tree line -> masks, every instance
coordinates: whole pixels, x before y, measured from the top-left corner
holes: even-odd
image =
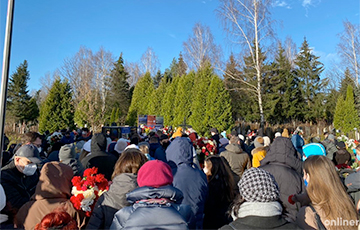
[[[165,125],[177,126],[185,120],[201,133],[205,133],[209,128],[214,126],[225,130],[231,128],[235,121],[257,122],[271,125],[288,123],[294,121],[313,123],[324,122],[330,124],[334,122],[336,128],[346,130],[357,128],[360,111],[358,80],[359,54],[360,50],[358,38],[360,33],[359,26],[344,20],[344,30],[339,37],[338,53],[342,60],[342,68],[330,72],[324,78],[324,67],[305,38],[298,51],[296,46],[289,37],[283,42],[278,41],[273,35],[269,1],[233,0],[221,1],[217,13],[229,37],[241,47],[241,53],[233,53],[223,62],[221,47],[215,43],[209,27],[200,23],[196,23],[190,36],[183,44],[184,48],[164,72],[160,72],[160,63],[153,49],[149,47],[138,62],[125,62],[122,53],[116,61],[111,52],[101,47],[96,53],[84,46],[73,56],[64,60],[64,64],[52,74],[46,75],[42,80],[42,88],[31,97],[28,92],[26,82],[29,78],[26,61],[20,65],[10,79],[7,110],[7,120],[14,124],[26,123],[33,124],[39,123],[39,131],[53,131],[59,128],[77,126],[82,127],[86,125],[94,128],[113,123],[134,125],[138,115],[148,114],[164,116]],[[357,114],[352,121],[339,115],[342,111],[351,111],[351,114]],[[348,124],[338,122],[345,119]],[[277,49],[271,49],[273,43]]]

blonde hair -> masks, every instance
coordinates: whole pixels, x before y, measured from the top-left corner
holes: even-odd
[[[143,145],[139,146],[140,151],[144,154],[148,154],[149,152],[149,147],[146,145]]]
[[[318,155],[314,156],[310,156],[304,163],[304,169],[306,173],[308,173],[310,178],[309,183],[306,189],[309,197],[314,207],[320,208],[324,212],[325,216],[321,218],[329,221],[336,220],[340,217],[344,220],[352,220],[356,221],[358,218],[356,209],[350,197],[346,192],[344,187],[335,169],[335,167],[331,160],[323,156]],[[351,229],[351,226],[326,226],[327,229]],[[357,226],[352,226],[356,229],[357,229]]]

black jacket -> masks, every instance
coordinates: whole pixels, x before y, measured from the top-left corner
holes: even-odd
[[[137,230],[146,229],[188,229],[188,225],[193,217],[193,214],[189,205],[180,205],[183,198],[181,191],[169,185],[157,188],[149,187],[141,187],[136,189],[127,195],[127,200],[134,205],[123,208],[115,214],[112,225],[111,225],[110,229],[139,229]],[[172,202],[164,204],[152,203],[149,199],[155,199],[157,198],[163,198],[171,200]]]
[[[244,229],[300,229],[298,226],[293,223],[290,223],[280,216],[261,217],[257,216],[248,216],[243,218],[239,218],[229,224],[222,227],[221,230],[225,230]]]
[[[295,221],[298,210],[301,207],[297,207],[297,205],[291,205],[288,201],[288,196],[295,194],[303,193],[305,189],[302,176],[302,168],[303,162],[297,158],[297,153],[290,139],[283,137],[277,137],[272,144],[269,149],[266,156],[260,163],[261,164],[260,168],[264,169],[273,175],[279,187],[280,193],[280,198],[285,208],[285,215]]]
[[[117,160],[115,156],[112,155],[105,152],[107,144],[106,136],[102,133],[97,133],[92,137],[91,146],[91,154],[89,154],[85,157],[82,159],[81,163],[85,169],[95,167],[99,168],[98,169],[98,173],[100,173],[104,174],[106,179],[110,181],[114,168],[115,164]]]
[[[108,192],[107,190],[99,199],[96,204],[87,226],[86,229],[109,229],[113,220],[114,214],[119,210],[126,206],[132,205],[126,200],[126,194],[132,191],[138,187],[136,180],[138,175],[130,173],[122,173],[114,178]]]
[[[20,172],[18,170],[15,165],[14,161],[11,161],[10,163],[1,169],[1,185],[3,186],[7,200],[10,204],[12,209],[18,210],[24,204],[30,200],[30,198],[35,192],[36,187],[39,180],[39,173],[37,170],[33,176],[27,176]]]

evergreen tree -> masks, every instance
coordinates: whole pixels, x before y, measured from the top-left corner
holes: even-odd
[[[120,115],[115,120],[109,123],[115,122],[119,122],[124,123],[130,104],[130,89],[128,81],[129,75],[126,69],[125,71],[123,58],[121,52],[119,59],[115,62],[110,74],[109,89],[110,87],[106,101],[107,105],[107,117],[110,117],[113,110],[119,109]]]
[[[154,85],[155,89],[157,89],[163,76],[162,75],[160,70],[158,70],[157,73],[154,78]]]
[[[340,94],[337,90],[333,89],[331,89],[330,92],[327,93],[325,100],[325,120],[328,124],[332,124],[334,121],[334,114],[336,113],[335,110],[337,106],[337,101]],[[344,99],[344,96],[343,97]]]
[[[275,61],[270,68],[271,70],[269,74],[268,80],[265,85],[264,101],[265,101],[266,120],[273,124],[277,123],[279,124],[289,122],[293,119],[299,119],[298,114],[301,114],[300,109],[298,106],[298,103],[301,99],[301,94],[298,88],[297,81],[293,73],[290,61],[286,56],[285,51],[280,44],[279,46],[275,60]]]
[[[184,60],[181,52],[180,52],[177,64],[177,74],[180,76],[182,76],[186,74],[187,70],[187,65]]]
[[[338,129],[342,130],[344,126],[344,121],[345,115],[344,113],[345,105],[344,103],[345,101],[342,95],[341,94],[338,98],[336,105],[334,117],[334,126],[337,130]]]
[[[236,61],[233,54],[231,54],[228,62],[226,65],[225,74],[223,75],[225,88],[227,89],[231,99],[232,115],[234,120],[236,120],[241,117],[242,111],[241,112],[243,102],[246,102],[247,98],[243,96],[246,94],[240,90],[241,85],[239,81],[234,79],[239,79],[241,74],[239,70],[238,71],[239,65]]]
[[[347,89],[350,84],[351,86],[355,85],[355,83],[348,68],[347,67],[344,73],[344,76],[341,81],[340,83],[340,87],[339,91],[341,95],[345,98],[347,94]]]
[[[169,85],[167,76],[165,75],[161,80],[157,89],[153,91],[149,103],[149,114],[160,116],[162,116],[162,104],[164,101],[163,99],[165,95],[168,85]]]
[[[161,114],[163,115],[164,119],[164,125],[169,126],[178,125],[174,123],[174,118],[175,114],[173,113],[175,101],[175,99],[177,95],[177,90],[180,78],[180,77],[177,76],[173,78],[171,83],[167,85],[162,104],[161,109]]]
[[[11,117],[15,119],[15,122],[27,122],[33,118],[29,118],[29,113],[30,109],[34,104],[30,102],[31,98],[28,94],[27,86],[27,82],[29,79],[28,63],[25,59],[24,62],[17,67],[16,72],[11,75],[9,82],[7,100],[7,107],[8,113]]]
[[[113,108],[111,113],[110,122],[109,121],[110,125],[114,122],[116,122],[117,118],[116,117],[116,110],[118,109],[114,108]]]
[[[51,87],[47,96],[40,109],[39,128],[40,132],[43,132],[47,130],[51,132],[64,128],[73,128],[74,124],[74,110],[72,98],[72,93],[70,85],[67,81],[62,82],[60,79],[56,79]]]
[[[348,85],[347,90],[346,99],[344,103],[344,109],[342,112],[344,113],[343,128],[343,132],[346,133],[350,132],[351,131],[355,129],[353,128],[358,128],[360,125],[360,120],[358,116],[357,112],[355,108],[354,97],[353,93],[353,89],[351,85]]]
[[[174,115],[173,123],[176,127],[183,123],[184,117],[187,121],[191,114],[192,95],[195,76],[195,72],[191,71],[190,73],[182,76],[179,81],[176,94],[173,113]]]
[[[323,86],[323,83],[320,78],[320,74],[324,71],[323,65],[318,59],[320,58],[314,55],[305,37],[300,50],[300,51],[295,60],[296,67],[296,75],[299,80],[301,92],[302,93],[305,105],[299,104],[300,107],[304,107],[304,117],[306,121],[316,121],[318,118],[314,115],[316,114],[314,110],[317,109],[315,106],[317,100],[320,100],[317,97]]]
[[[219,130],[228,130],[233,125],[232,114],[231,101],[230,96],[226,89],[222,80],[218,76],[214,75],[211,80],[209,88],[207,92],[206,105],[206,110],[204,119],[205,121],[205,129],[208,130],[212,127],[216,127]]]
[[[154,84],[149,72],[147,72],[144,76],[140,78],[135,86],[135,87],[132,98],[128,116],[127,119],[127,123],[130,125],[135,125],[138,115],[147,115],[149,111],[149,106],[150,98],[154,90]]]
[[[86,100],[81,100],[75,110],[74,116],[74,120],[77,125],[77,126],[81,127],[85,127],[85,125],[89,124],[88,117],[86,111],[89,111],[89,105]]]
[[[192,90],[193,99],[191,107],[191,114],[189,120],[190,125],[201,135],[203,135],[208,132],[207,125],[205,119],[207,104],[207,97],[210,83],[212,78],[214,74],[210,63],[208,61],[204,66],[204,67],[199,70],[198,71],[195,78],[194,83],[193,92]]]

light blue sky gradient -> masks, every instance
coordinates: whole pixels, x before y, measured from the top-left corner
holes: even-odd
[[[79,49],[81,45],[96,51],[102,46],[117,57],[122,52],[125,60],[129,62],[139,61],[142,55],[148,47],[152,47],[160,61],[162,71],[168,68],[173,58],[178,56],[183,49],[183,42],[187,40],[195,23],[199,22],[210,27],[216,42],[222,46],[226,59],[232,50],[237,53],[238,49],[229,43],[215,11],[219,4],[217,0],[64,0],[58,1],[50,0],[16,0],[15,8],[12,47],[10,67],[10,74],[14,72],[17,66],[24,60],[28,60],[30,73],[29,90],[36,90],[41,88],[39,79],[47,73],[52,72],[61,67],[65,58],[73,56]],[[291,36],[299,49],[305,36],[310,45],[328,70],[333,61],[338,61],[336,53],[336,46],[339,41],[338,34],[343,31],[342,21],[346,19],[355,24],[360,24],[360,4],[358,0],[277,0],[271,10],[273,19],[277,20],[280,24],[275,29],[278,37],[283,41],[286,36]],[[6,16],[7,0],[0,0],[0,50],[2,58]]]

